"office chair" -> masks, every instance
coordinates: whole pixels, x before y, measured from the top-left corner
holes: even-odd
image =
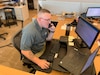
[[[9,26],[9,29],[11,25],[17,25],[16,15],[15,14],[13,8],[4,8],[5,18],[6,21],[5,26]]]
[[[48,73],[50,73],[52,70],[51,66],[52,67],[51,65],[50,68],[46,69],[42,69],[36,64],[32,62],[28,59],[25,57],[24,56],[24,60],[22,54],[21,55],[20,45],[21,38],[22,32],[22,30],[19,30],[12,38],[12,43],[13,45],[16,49],[16,51],[17,49],[20,54],[20,60],[22,60],[23,64],[23,66],[28,66],[26,67],[31,68],[33,69],[29,72],[31,73],[35,73],[36,71],[36,70]],[[54,45],[49,41],[47,41],[46,44],[46,49],[48,49],[44,51],[46,52],[42,53],[44,54],[39,57],[41,59],[48,59],[49,58],[48,54],[50,54],[52,46]],[[51,57],[50,59],[47,61],[51,61]],[[50,49],[50,47],[51,47],[51,48]],[[50,55],[50,56],[51,56],[52,55]]]
[[[100,70],[98,74],[99,75],[100,75]]]
[[[2,15],[1,17],[0,15],[0,28],[2,26],[3,22],[1,20]]]
[[[21,34],[22,36],[22,30],[20,30],[13,36],[12,40],[12,43],[13,45],[16,49],[16,51],[17,49],[20,54],[20,60],[24,61],[23,62],[23,66],[27,66],[30,70],[31,67],[33,69],[29,72],[31,73],[35,73],[36,70],[34,68],[30,63],[30,62],[24,59],[22,59],[22,56],[20,48]]]
[[[0,38],[4,39],[5,40],[6,40],[5,36],[4,38],[3,35],[7,35],[9,33],[2,33],[4,34],[0,34]],[[2,26],[3,22],[1,20],[2,15],[1,17],[0,15],[0,28]]]

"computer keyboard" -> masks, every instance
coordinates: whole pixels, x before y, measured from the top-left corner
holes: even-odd
[[[39,58],[41,58],[45,59],[51,63],[53,62],[55,55],[55,54],[59,52],[60,45],[59,40],[54,40],[54,39],[51,41],[47,42],[46,49],[42,56]]]

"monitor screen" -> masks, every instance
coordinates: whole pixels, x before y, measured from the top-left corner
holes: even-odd
[[[86,14],[86,17],[100,17],[100,7],[88,7]]]
[[[13,0],[11,1],[19,2],[21,0]]]
[[[97,47],[94,51],[89,57],[82,70],[81,71],[82,74],[85,70],[86,72],[86,68],[87,70],[89,66],[90,67],[92,64],[94,60],[94,59],[96,56],[100,48],[100,46],[98,47]]]
[[[99,32],[99,30],[90,23],[83,18],[81,17],[80,16],[76,27],[75,33],[76,32],[81,39],[87,46],[89,49],[91,48],[95,40],[96,39]]]

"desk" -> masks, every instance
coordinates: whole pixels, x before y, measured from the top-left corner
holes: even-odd
[[[1,65],[0,66],[0,75],[34,75],[34,74],[26,72],[12,68]]]
[[[61,35],[62,36],[65,36],[65,32],[67,32],[65,30],[61,30],[61,26],[68,23],[70,23],[74,20],[71,18],[67,18],[63,20],[61,20],[57,17],[59,16],[54,16],[53,14],[52,19],[54,21],[58,21],[58,25],[57,23],[56,29],[54,34],[53,39],[59,39]],[[52,71],[51,73],[45,73],[40,71],[36,71],[35,75],[69,75],[69,72],[68,74],[66,73],[53,70]],[[34,20],[37,16],[36,16],[32,19]]]
[[[96,71],[96,73],[97,75],[100,70],[100,56],[96,56],[95,60],[94,58],[94,63]],[[95,49],[95,47],[96,49],[98,45],[97,40],[100,39],[100,32],[94,44],[93,45],[92,49],[91,47],[91,51],[92,53]],[[93,25],[100,30],[100,22],[99,24],[98,20],[91,20],[93,21]],[[98,53],[99,55],[100,53],[100,49]],[[89,20],[88,19],[88,21],[89,21]]]
[[[54,20],[58,21],[58,26],[57,24],[55,32],[53,38],[54,39],[59,39],[61,35],[62,36],[65,36],[65,32],[67,32],[65,30],[61,30],[61,26],[65,24],[70,23],[74,20],[70,18],[68,18],[64,20],[59,20],[56,15],[56,17],[54,16],[52,16],[52,20]],[[60,72],[53,70],[52,71],[52,72],[48,74],[49,73],[39,72],[41,71],[36,71],[36,75],[57,75],[55,74],[60,75],[69,75],[69,74],[61,72]],[[99,67],[100,64],[97,62],[100,62],[100,60],[97,59],[100,59],[100,57],[97,57],[94,62],[96,70],[96,75],[100,70],[100,65]],[[76,37],[77,36],[75,32],[74,31],[74,27],[70,33],[70,35]],[[97,42],[95,42],[91,50],[91,53],[97,46]],[[100,37],[99,35],[97,39],[100,38]]]
[[[58,21],[58,23],[56,27],[55,32],[53,38],[54,39],[58,39],[59,41],[60,37],[61,36],[65,36],[66,30],[62,30],[61,27],[62,26],[65,24],[67,24],[71,23],[74,19],[75,18],[66,18],[62,20],[59,20],[59,18],[56,18],[59,16],[52,16],[52,20],[56,21],[54,20]],[[73,34],[72,32],[71,35]],[[74,36],[75,36],[75,35],[74,34]]]
[[[1,5],[0,8],[0,14],[2,17],[2,19],[5,19],[4,8],[8,7],[6,8],[10,8],[14,9],[14,6],[9,6]]]
[[[4,10],[3,9],[7,7],[8,8],[13,8],[14,10],[14,12],[13,12],[16,16],[16,18],[17,20],[22,22],[22,29],[23,27],[23,22],[29,18],[29,14],[27,5],[21,6],[6,6],[2,5],[1,7],[0,5],[0,14],[2,17],[2,19],[6,19],[5,18]],[[25,12],[25,13],[24,14],[24,12]]]
[[[0,14],[2,14],[3,18],[1,19],[5,19],[5,17],[3,9],[7,7],[9,8],[13,8],[14,9],[17,20],[25,21],[25,20],[29,18],[29,14],[27,5],[21,6],[6,6],[2,5],[4,6],[0,6]],[[25,13],[24,14],[24,12],[25,12]]]
[[[96,73],[97,75],[99,71],[100,73],[100,54],[98,57],[97,55],[94,61],[95,69],[96,69]],[[99,38],[100,40],[100,32],[99,35],[96,40],[91,50],[91,52],[95,50],[94,49],[98,46],[97,41]],[[100,49],[98,53],[99,55],[100,53]]]
[[[57,71],[53,70],[52,71],[51,73],[43,73],[45,72],[36,71],[36,74],[34,75],[69,75],[69,74]]]

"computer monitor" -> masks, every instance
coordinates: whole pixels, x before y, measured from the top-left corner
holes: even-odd
[[[90,23],[91,22],[85,21],[87,20],[82,17],[79,17],[78,24],[77,22],[76,30],[75,31],[80,38],[85,44],[89,49],[91,48],[99,33],[99,30]]]
[[[13,0],[11,1],[19,2],[21,0]]]
[[[86,14],[86,17],[99,18],[100,18],[100,7],[88,7]]]

